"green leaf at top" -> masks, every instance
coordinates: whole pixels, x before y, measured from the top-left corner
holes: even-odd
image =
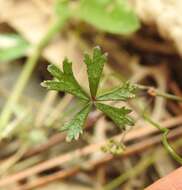
[[[112,106],[100,103],[96,103],[96,107],[101,111],[107,115],[117,126],[123,129],[128,125],[130,126],[134,124],[134,122],[132,118],[128,115],[131,111],[131,110],[124,107],[120,108],[112,107]]]
[[[53,90],[66,92],[76,96],[77,97],[85,100],[89,100],[89,98],[85,91],[82,88],[78,83],[75,78],[73,74],[72,67],[72,63],[65,59],[63,62],[63,73],[57,66],[53,65],[49,65],[48,68],[48,70],[52,75],[56,79],[44,81],[44,82],[40,84],[44,87],[45,87],[50,90]]]
[[[99,47],[95,47],[93,51],[93,57],[89,57],[91,56],[87,54],[84,55],[84,62],[87,66],[87,70],[88,76],[89,84],[91,95],[94,99],[95,98],[97,91],[99,83],[103,69],[105,61],[106,63],[107,57],[105,53],[104,55]]]
[[[90,113],[91,108],[91,104],[86,105],[79,113],[76,114],[76,115],[71,121],[61,128],[61,131],[67,131],[67,135],[66,140],[69,141],[76,140],[80,137],[78,136],[83,133],[83,128],[87,118],[89,111]]]
[[[56,0],[55,3],[54,9],[57,16],[64,20],[65,19],[69,18],[70,16],[70,5],[69,0]]]
[[[30,44],[24,39],[19,35],[17,34],[12,33],[9,33],[5,34],[0,34],[0,61],[9,61],[20,58],[21,57],[26,55],[28,48],[30,48]]]
[[[126,100],[134,98],[136,97],[136,93],[137,89],[136,85],[134,85],[130,83],[128,82],[129,81],[125,82],[122,86],[111,91],[97,97],[96,99],[102,101],[128,101]]]
[[[119,34],[129,34],[137,30],[140,26],[138,18],[129,6],[127,0],[80,0],[80,6],[77,14],[80,19],[96,27],[101,30],[112,33]]]

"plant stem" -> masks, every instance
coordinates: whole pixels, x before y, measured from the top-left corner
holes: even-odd
[[[61,27],[62,27],[65,22],[66,18],[58,18],[53,24],[45,35],[35,47],[34,47],[32,55],[30,55],[25,64],[23,70],[20,75],[15,85],[11,94],[4,107],[0,116],[0,134],[6,126],[8,122],[12,115],[14,105],[17,103],[30,77],[32,72],[35,67],[39,57],[41,54],[44,48],[45,48],[55,35],[55,34],[59,32]]]
[[[141,90],[147,90],[150,95],[154,96],[158,96],[168,99],[177,101],[182,102],[182,97],[176,96],[175,95],[164,92],[162,92],[157,89],[153,87],[142,85],[137,85],[137,87]]]
[[[111,190],[115,189],[123,183],[130,178],[132,178],[138,175],[152,164],[154,160],[154,158],[150,156],[147,156],[149,157],[142,159],[138,164],[137,162],[136,166],[130,169],[123,174],[116,178],[104,187],[103,186],[103,190]]]
[[[169,134],[169,129],[161,127],[159,124],[150,119],[150,117],[148,117],[145,113],[143,116],[146,121],[147,121],[162,132],[163,133],[162,138],[162,142],[164,146],[169,153],[176,161],[182,165],[182,157],[178,155],[174,149],[169,143],[167,138],[168,132]]]
[[[169,132],[169,129],[161,127],[158,123],[155,122],[149,117],[145,114],[143,114],[143,118],[147,121],[152,125],[158,129],[163,133],[162,138],[162,142],[164,146],[166,149],[175,160],[182,165],[182,157],[177,154],[175,150],[171,146],[168,141],[167,136]],[[177,101],[182,102],[182,98],[174,95],[163,92],[161,92],[158,90],[152,87],[150,87],[142,85],[137,85],[139,89],[143,90],[147,90],[150,95],[155,96],[161,96],[161,97]]]
[[[182,102],[182,98],[168,93],[162,92],[157,91],[157,96],[159,96],[169,99],[174,100],[180,102]]]

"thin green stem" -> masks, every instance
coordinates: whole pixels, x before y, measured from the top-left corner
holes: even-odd
[[[154,96],[158,96],[168,99],[180,102],[182,102],[182,97],[176,96],[175,95],[164,92],[162,92],[157,89],[153,87],[142,85],[137,85],[138,89],[143,90],[147,90],[149,94]]]
[[[45,35],[39,43],[34,47],[32,55],[30,55],[25,64],[21,74],[20,75],[13,89],[11,94],[4,107],[0,116],[0,133],[6,126],[8,122],[11,117],[13,110],[14,105],[18,102],[23,91],[24,90],[33,70],[34,69],[39,58],[43,50],[52,39],[55,35],[55,34],[59,32],[64,23],[67,18],[58,18],[53,24]]]
[[[167,136],[169,132],[169,129],[161,127],[158,123],[155,122],[149,117],[145,114],[143,116],[145,120],[158,129],[163,133],[162,138],[162,142],[164,146],[169,153],[178,163],[182,165],[182,157],[177,154],[173,147],[169,144]]]
[[[157,91],[157,96],[159,96],[172,100],[180,102],[182,102],[182,98],[168,93]]]

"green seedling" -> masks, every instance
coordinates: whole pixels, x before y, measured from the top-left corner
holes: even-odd
[[[85,105],[75,116],[72,120],[64,125],[60,130],[67,132],[67,141],[77,140],[83,132],[84,125],[90,111],[94,107],[102,112],[114,122],[121,130],[125,130],[126,126],[130,126],[134,125],[134,121],[129,114],[132,110],[125,107],[120,108],[109,105],[101,102],[114,101],[127,101],[136,97],[137,90],[147,90],[147,92],[150,92],[151,87],[144,86],[131,84],[130,82],[126,82],[121,86],[113,90],[100,95],[97,94],[98,89],[101,77],[103,71],[104,65],[107,61],[107,54],[102,53],[101,49],[98,47],[93,48],[93,55],[85,54],[84,57],[84,63],[86,64],[89,84],[90,93],[86,92],[77,81],[74,76],[72,69],[72,63],[66,59],[63,62],[63,71],[56,66],[52,65],[48,66],[48,70],[54,78],[53,80],[48,80],[41,83],[42,86],[50,90],[54,90],[69,93],[83,101]],[[144,113],[143,118],[155,127],[159,129],[163,133],[162,140],[163,144],[166,149],[173,157],[177,161],[182,165],[182,159],[169,144],[167,137],[169,130],[165,128],[163,128],[152,120]],[[111,140],[106,146],[101,148],[106,152],[114,154],[118,154],[123,152],[124,148],[122,144],[113,140]],[[152,97],[154,94],[170,99],[175,100],[182,101],[182,99],[179,97],[165,93],[162,93],[153,89]]]
[[[69,141],[73,140],[77,140],[83,132],[84,125],[87,117],[93,106],[102,112],[108,117],[121,129],[125,129],[129,125],[134,125],[134,120],[129,116],[131,110],[125,107],[118,108],[101,102],[102,101],[126,101],[130,99],[135,98],[137,89],[136,85],[133,85],[128,82],[124,83],[122,86],[117,88],[113,90],[100,95],[97,95],[100,80],[103,70],[104,65],[107,60],[107,55],[102,53],[101,49],[99,47],[95,47],[93,51],[93,57],[86,53],[84,56],[84,63],[86,64],[90,91],[90,95],[83,89],[76,80],[73,74],[72,67],[72,63],[66,59],[63,62],[63,72],[57,66],[53,65],[48,66],[48,70],[54,78],[53,80],[48,80],[43,82],[42,86],[50,90],[54,90],[69,93],[84,101],[85,105],[82,110],[78,113],[76,115],[71,122],[69,122],[62,127],[60,131],[67,131],[67,140]]]

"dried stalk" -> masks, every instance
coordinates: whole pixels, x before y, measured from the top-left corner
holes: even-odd
[[[39,164],[35,166],[15,174],[8,176],[5,178],[0,180],[0,187],[4,186],[19,180],[24,179],[30,176],[34,175],[38,173],[56,166],[61,165],[72,160],[74,158],[83,157],[85,156],[93,153],[100,150],[101,147],[107,143],[108,142],[104,141],[103,142],[92,144],[85,147],[65,154],[49,160]],[[157,131],[159,129],[153,128],[141,128],[143,129],[138,129],[134,130],[127,135],[125,139],[125,142],[136,139],[141,138],[145,136],[153,133]],[[173,121],[174,122],[169,121],[163,124],[162,126],[167,127],[171,127],[171,123],[172,124],[176,125],[182,123],[182,117],[175,119],[177,120],[172,119]],[[120,140],[122,136],[122,134],[121,134],[114,137],[115,140]],[[129,155],[129,150],[128,152],[126,151]],[[132,150],[133,151],[131,148],[130,151]],[[151,129],[153,130],[148,130]]]

